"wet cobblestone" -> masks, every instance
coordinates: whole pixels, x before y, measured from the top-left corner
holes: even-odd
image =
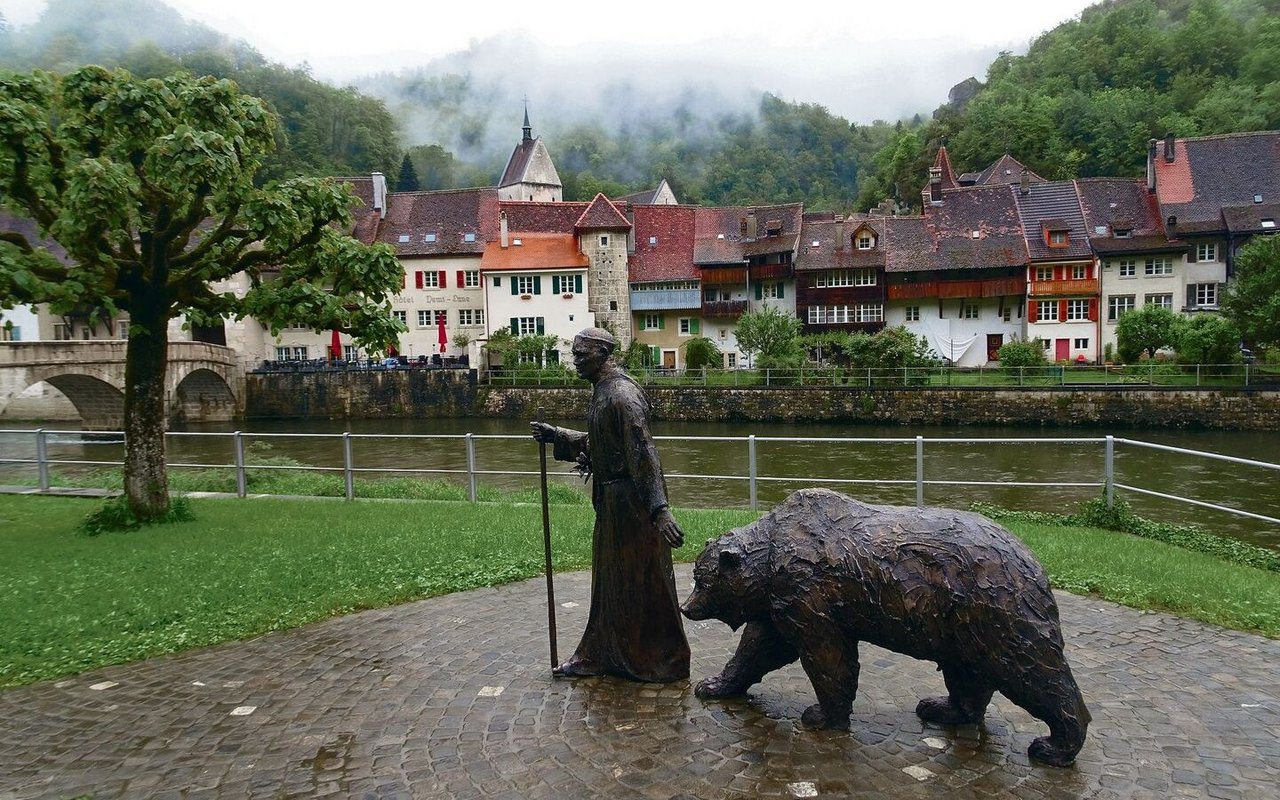
[[[848,733],[804,731],[797,723],[813,692],[797,665],[769,676],[748,700],[704,703],[693,696],[690,682],[651,687],[610,679],[556,681],[550,677],[541,579],[351,615],[295,630],[0,692],[0,798],[129,797],[182,798],[647,798],[1060,798],[1275,797],[1280,783],[1280,642],[1070,595],[1059,595],[1069,660],[1095,719],[1075,767],[1061,770],[1030,764],[1025,747],[1046,728],[998,694],[981,726],[924,726],[913,713],[918,697],[944,691],[933,665],[863,645],[860,688]],[[694,681],[720,670],[737,638],[720,623],[688,623]],[[561,653],[570,651],[585,623],[589,574],[557,576],[558,611]],[[680,567],[677,582],[689,585],[689,568]]]

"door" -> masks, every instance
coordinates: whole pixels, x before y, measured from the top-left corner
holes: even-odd
[[[992,362],[999,360],[998,352],[1003,343],[1003,334],[987,334],[987,361]]]
[[[1055,360],[1060,361],[1064,361],[1069,360],[1069,356],[1070,348],[1069,349],[1070,340],[1066,338],[1060,338],[1055,340]]]
[[[664,350],[662,354],[662,368],[664,369],[673,370],[676,365],[676,352],[673,350]]]

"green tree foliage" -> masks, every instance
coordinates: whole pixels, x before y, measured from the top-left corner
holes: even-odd
[[[1239,351],[1240,333],[1231,320],[1217,314],[1204,313],[1181,319],[1175,332],[1174,345],[1180,363],[1220,365],[1240,362],[1241,356]]]
[[[389,298],[401,281],[401,267],[388,246],[365,247],[334,227],[349,225],[353,198],[346,188],[327,180],[297,179],[256,187],[254,177],[275,146],[278,121],[261,101],[241,92],[230,81],[180,76],[147,80],[88,66],[61,79],[42,72],[23,75],[0,72],[0,192],[11,209],[35,221],[41,235],[61,243],[74,263],[69,267],[19,233],[0,234],[0,307],[47,302],[56,314],[86,307],[130,314],[125,383],[125,489],[130,509],[140,521],[164,517],[169,502],[164,460],[165,380],[169,321],[184,315],[196,324],[251,315],[278,330],[286,324],[306,324],[317,330],[347,328],[363,343],[388,342],[400,327],[390,316]],[[248,278],[243,294],[213,288],[220,282]]]
[[[1044,342],[1040,338],[1031,340],[1013,340],[1005,342],[999,349],[997,353],[998,360],[1002,367],[1031,367],[1044,365],[1046,361]]]
[[[1173,347],[1180,318],[1171,310],[1148,302],[1139,308],[1122,313],[1116,323],[1117,350],[1122,361],[1127,362],[1136,362],[1145,350],[1149,358],[1154,358],[1159,349]]]
[[[699,370],[704,367],[719,368],[723,362],[722,353],[714,342],[706,337],[698,336],[688,340],[683,344],[685,368],[689,370]]]
[[[419,181],[412,158],[407,152],[403,158],[395,187],[395,191],[402,192],[407,192],[418,191],[420,187]]]
[[[1280,346],[1280,236],[1256,236],[1238,252],[1234,264],[1235,272],[1227,286],[1222,302],[1223,313],[1237,328],[1246,342],[1256,346]]]
[[[736,335],[739,348],[750,357],[759,354],[760,362],[757,366],[784,366],[798,359],[802,361],[803,355],[799,337],[801,326],[800,320],[794,315],[767,305],[760,310],[746,313],[737,322]]]

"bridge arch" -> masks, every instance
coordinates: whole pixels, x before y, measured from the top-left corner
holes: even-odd
[[[193,369],[179,380],[169,402],[169,420],[175,422],[191,420],[214,421],[228,421],[235,418],[237,408],[235,394],[225,377],[211,369],[202,367]]]
[[[43,376],[42,380],[59,390],[72,404],[81,418],[83,427],[92,430],[121,430],[123,426],[123,393],[121,389],[100,378],[81,373],[64,373]]]

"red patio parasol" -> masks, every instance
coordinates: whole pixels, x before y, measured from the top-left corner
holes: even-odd
[[[330,348],[331,359],[336,361],[342,359],[342,347],[339,329],[332,330]]]
[[[441,314],[437,317],[438,327],[438,335],[439,349],[441,353],[445,353],[448,341],[445,324],[445,318],[443,314]]]

